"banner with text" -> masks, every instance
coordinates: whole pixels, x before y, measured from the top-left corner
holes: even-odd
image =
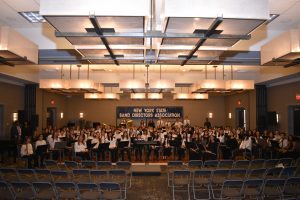
[[[116,110],[116,115],[118,119],[123,118],[141,119],[146,118],[151,119],[151,118],[155,119],[162,118],[183,118],[183,107],[117,107]]]

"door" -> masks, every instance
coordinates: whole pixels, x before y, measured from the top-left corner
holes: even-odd
[[[243,128],[247,129],[245,128],[247,128],[246,121],[246,112],[245,108],[236,108],[236,127]]]
[[[295,136],[300,136],[300,122],[299,124],[300,120],[300,106],[298,107],[294,107],[293,113],[293,117],[294,131],[293,131]]]
[[[4,137],[4,105],[0,105],[0,137]]]
[[[47,126],[50,126],[55,127],[56,125],[57,116],[56,109],[55,107],[48,107],[47,110]]]

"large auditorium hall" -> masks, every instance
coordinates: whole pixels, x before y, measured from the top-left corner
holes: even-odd
[[[11,200],[22,199],[55,199],[156,200],[255,199],[259,200],[274,199],[296,200],[300,198],[300,0],[0,0],[0,199]]]

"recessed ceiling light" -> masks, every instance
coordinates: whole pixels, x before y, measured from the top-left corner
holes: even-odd
[[[110,72],[112,72],[112,69],[107,70]]]
[[[187,70],[183,69],[181,70],[184,72]]]
[[[28,12],[19,12],[19,14],[25,18],[27,20],[32,23],[41,23],[46,22],[44,18],[40,15],[38,11],[30,11]]]
[[[194,18],[195,21],[199,21],[201,19],[197,18]]]

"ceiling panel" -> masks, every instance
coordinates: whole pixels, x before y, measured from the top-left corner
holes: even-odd
[[[73,45],[101,45],[103,44],[100,38],[98,37],[69,37],[65,38],[70,41],[69,42]]]
[[[109,44],[116,45],[143,45],[144,43],[144,39],[142,38],[135,38],[119,37],[108,37],[106,38]]]
[[[102,28],[114,28],[115,30],[115,32],[143,32],[144,30],[144,17],[140,16],[136,17],[120,17],[116,16],[110,17],[104,16],[106,17],[99,17],[98,15],[97,19],[99,24]]]

